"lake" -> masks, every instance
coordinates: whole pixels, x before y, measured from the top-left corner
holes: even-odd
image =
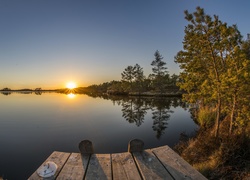
[[[194,134],[197,126],[192,119],[187,105],[182,102],[180,98],[168,98],[164,97],[156,98],[145,97],[147,98],[132,97],[83,95],[48,93],[34,93],[28,94],[20,93],[0,94],[1,107],[0,112],[0,175],[8,180],[15,179],[27,179],[46,159],[53,151],[75,152],[79,152],[78,147],[79,142],[85,139],[92,140],[96,153],[114,153],[127,151],[128,142],[135,138],[143,140],[145,144],[145,148],[152,148],[164,145],[174,146],[179,140],[181,133]]]

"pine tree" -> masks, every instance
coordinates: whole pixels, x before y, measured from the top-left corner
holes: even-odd
[[[135,74],[135,68],[133,66],[129,66],[120,74],[122,75],[122,79],[124,86],[125,91],[130,91],[132,90],[132,86],[135,76],[134,78]]]
[[[183,50],[176,54],[175,61],[180,64],[180,68],[184,71],[179,75],[182,80],[179,84],[181,88],[187,91],[185,99],[192,103],[197,103],[201,106],[215,106],[216,110],[215,136],[218,136],[222,110],[224,111],[228,99],[234,97],[233,95],[235,88],[230,93],[226,93],[225,83],[230,83],[233,79],[229,79],[228,72],[234,68],[233,64],[239,59],[240,53],[235,54],[235,48],[241,44],[241,36],[236,26],[229,26],[218,19],[220,18],[215,15],[212,17],[205,14],[204,9],[197,7],[195,12],[192,14],[185,10],[185,18],[189,23],[185,28],[185,35],[183,45]],[[236,78],[236,73],[232,78]],[[231,104],[232,109],[234,109],[233,104]]]
[[[133,66],[129,66],[121,73],[122,77],[122,80],[126,90],[128,91],[132,91],[135,90],[140,93],[143,87],[143,83],[145,76],[144,78],[143,72],[143,68],[138,64],[137,64]]]
[[[144,83],[143,85],[143,83],[145,78],[144,76],[143,69],[140,65],[136,64],[134,67],[134,72],[135,84],[134,86],[136,91],[140,93],[141,93],[141,92],[143,88]]]
[[[169,79],[169,76],[166,65],[166,62],[162,61],[163,57],[162,56],[159,52],[158,49],[154,54],[155,58],[152,62],[151,65],[154,67],[152,68],[153,74],[150,74],[150,78],[153,80],[153,86],[155,89],[156,90],[161,92],[162,94],[166,89],[166,85]]]

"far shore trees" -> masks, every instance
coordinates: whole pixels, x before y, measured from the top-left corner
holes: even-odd
[[[177,88],[176,84],[179,79],[179,76],[175,74],[174,73],[171,77],[168,73],[166,65],[166,62],[162,61],[163,57],[158,50],[154,53],[154,59],[151,63],[152,67],[152,74],[149,74],[148,78],[145,78],[144,74],[143,69],[139,64],[132,66],[131,65],[127,66],[121,74],[122,78],[122,85],[123,91],[127,92],[128,93],[132,93],[141,94],[142,92],[146,92],[150,91],[154,93],[155,94],[166,94],[166,92],[174,91],[178,90],[178,86]]]
[[[11,91],[11,89],[7,87],[5,88],[4,88],[0,91]]]
[[[129,94],[132,95],[160,95],[181,96],[182,93],[176,83],[179,81],[179,76],[175,74],[170,76],[167,71],[166,62],[162,61],[163,58],[158,50],[154,54],[155,59],[151,62],[153,74],[149,74],[148,79],[144,74],[143,68],[138,64],[133,65],[128,65],[121,74],[121,81],[112,81],[103,83],[99,85],[92,85],[82,89],[78,90],[86,93],[96,92],[97,93],[105,93],[119,95]]]

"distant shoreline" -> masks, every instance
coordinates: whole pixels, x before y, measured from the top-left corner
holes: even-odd
[[[69,91],[65,91],[68,89],[63,89],[45,90],[39,90],[25,89],[21,89],[19,90],[0,90],[0,92],[4,94],[4,93],[8,94],[15,93],[26,93],[28,94],[33,92],[36,93],[42,93],[51,92],[69,94],[71,93],[76,94],[104,94],[114,96],[138,96],[155,97],[159,96],[162,97],[182,97],[183,92],[179,91],[175,92],[174,91],[170,92],[169,91],[165,93],[151,92],[138,92],[120,93],[114,93],[96,92],[78,91],[73,91],[75,90]]]
[[[24,90],[20,89],[22,90],[0,90],[0,92],[49,92],[47,91],[53,92],[57,92],[60,90]]]

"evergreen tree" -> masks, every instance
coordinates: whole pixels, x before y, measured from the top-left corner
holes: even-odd
[[[154,89],[163,93],[166,88],[166,85],[169,79],[168,70],[167,72],[166,62],[162,61],[163,57],[162,56],[159,52],[158,49],[154,54],[155,58],[152,62],[151,64],[153,67],[152,69],[153,73],[152,75],[151,73],[149,78],[153,80],[153,85]]]
[[[122,73],[122,80],[126,90],[128,91],[132,91],[134,90],[140,93],[143,87],[143,83],[145,76],[144,78],[143,72],[143,68],[139,66],[141,65],[135,64],[137,65],[132,66],[128,66]]]
[[[233,131],[233,127],[242,127],[246,125],[249,121],[249,115],[250,107],[249,103],[250,87],[248,82],[250,81],[249,73],[250,67],[250,60],[243,46],[236,46],[233,51],[231,51],[226,62],[227,70],[223,75],[222,81],[224,90],[224,94],[227,105],[225,111],[229,114],[230,120],[230,125],[229,132],[231,135]]]
[[[163,57],[162,56],[159,52],[158,49],[154,54],[155,58],[152,62],[151,65],[153,66],[152,70],[154,75],[157,76],[163,76],[167,73],[166,69],[167,71],[167,67],[165,67],[166,63],[167,62],[162,61]]]
[[[135,78],[135,67],[131,66],[129,66],[120,74],[122,75],[122,79],[124,86],[125,91],[131,91],[132,89],[132,84]]]
[[[236,26],[229,26],[218,19],[220,18],[215,15],[212,17],[204,13],[204,9],[197,7],[196,11],[192,14],[185,10],[185,17],[189,24],[185,28],[185,35],[183,45],[183,51],[178,52],[175,61],[180,64],[180,68],[183,70],[179,77],[183,80],[179,84],[181,88],[187,91],[187,94],[183,97],[191,103],[199,103],[200,106],[215,106],[216,110],[215,135],[218,136],[222,109],[224,112],[225,105],[229,102],[227,99],[232,98],[235,89],[227,93],[224,84],[231,83],[231,80],[228,73],[236,67],[231,65],[238,61],[242,62],[242,58],[238,59],[241,53],[235,53],[235,48],[239,46],[241,42],[241,36]],[[234,87],[238,87],[237,83],[241,82],[238,80]]]
[[[141,65],[136,64],[134,67],[134,76],[135,82],[134,86],[136,91],[140,93],[144,87],[143,88],[143,83],[145,78],[143,72],[143,68],[139,66]]]

